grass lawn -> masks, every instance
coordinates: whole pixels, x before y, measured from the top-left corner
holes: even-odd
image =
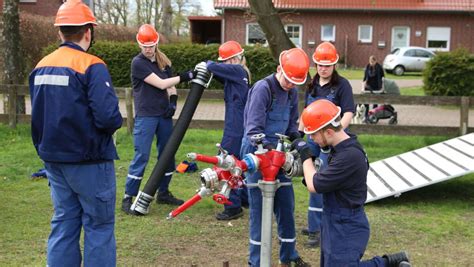
[[[222,266],[223,261],[229,261],[231,266],[245,266],[248,248],[248,213],[242,218],[229,222],[219,222],[214,219],[215,214],[222,210],[221,206],[206,198],[170,222],[164,218],[174,207],[153,203],[150,208],[150,214],[143,217],[125,216],[119,209],[129,162],[134,154],[131,138],[123,127],[118,134],[118,149],[121,159],[116,161],[117,187],[116,235],[118,266],[190,266],[194,264],[201,266]],[[371,225],[371,236],[365,257],[406,250],[410,253],[414,266],[468,266],[474,264],[474,208],[474,174],[406,193],[400,197],[381,200],[367,205],[366,209]],[[3,212],[0,218],[0,266],[46,266],[46,247],[52,210],[47,179],[31,180],[29,175],[43,166],[32,146],[28,126],[20,125],[16,131],[0,124],[0,197],[0,208]],[[422,137],[372,136],[365,135],[360,137],[371,162],[444,140],[450,137]],[[184,160],[187,152],[198,152],[213,155],[216,151],[214,144],[220,140],[221,130],[189,130],[176,156],[177,161]],[[175,174],[170,189],[176,196],[186,199],[194,195],[199,186],[198,174]],[[295,179],[296,210],[295,215],[298,230],[305,226],[308,194],[299,179]],[[303,246],[305,238],[298,233],[297,247],[303,258],[315,266],[319,265],[319,249],[308,249]],[[273,262],[277,264],[277,244],[276,239],[273,244]],[[156,160],[152,160],[144,177],[149,177]],[[207,164],[199,163],[200,169],[206,168]],[[151,155],[156,155],[154,147]]]

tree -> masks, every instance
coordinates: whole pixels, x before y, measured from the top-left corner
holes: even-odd
[[[136,12],[137,24],[140,25],[147,23],[150,24],[153,22],[152,17],[154,13],[155,8],[155,0],[135,0],[136,2]]]
[[[127,0],[94,0],[94,12],[99,23],[121,25],[127,26],[128,22],[128,12],[129,6]]]
[[[187,21],[185,11],[186,13],[186,8],[189,3],[188,0],[175,0],[175,7],[176,5],[173,23],[175,29],[176,35],[176,36],[180,37],[180,31],[182,27],[186,26]]]
[[[160,30],[163,34],[169,38],[172,32],[172,28],[173,10],[171,4],[171,0],[163,0],[162,9],[162,22]]]
[[[289,38],[285,30],[278,13],[273,4],[271,0],[249,0],[250,9],[251,13],[255,15],[258,23],[262,29],[265,34],[271,52],[276,61],[278,59],[280,53],[285,50],[295,47]]]
[[[4,0],[3,5],[3,22],[4,30],[3,28],[4,45],[3,54],[5,69],[5,73],[3,79],[3,84],[22,84],[23,82],[24,74],[22,70],[23,58],[21,54],[21,42],[19,25],[20,25],[18,6],[19,0]],[[16,101],[16,114],[25,114],[25,100],[24,96],[17,96]],[[17,122],[13,122],[12,128]]]

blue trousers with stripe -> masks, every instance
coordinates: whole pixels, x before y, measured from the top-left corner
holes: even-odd
[[[116,188],[116,180],[113,160],[104,163],[92,164],[77,164],[45,163],[45,167],[47,171],[54,211],[51,223],[51,232],[48,239],[47,258],[47,264],[52,267],[59,266],[81,266],[82,257],[80,247],[81,230],[84,229],[84,253],[83,266],[116,266],[116,244],[114,235]]]

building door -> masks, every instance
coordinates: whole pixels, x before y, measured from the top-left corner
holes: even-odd
[[[392,35],[391,50],[398,47],[405,47],[410,45],[410,29],[409,27],[401,26],[397,26],[392,28]]]

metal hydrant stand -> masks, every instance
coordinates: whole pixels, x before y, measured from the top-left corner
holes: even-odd
[[[302,170],[301,165],[301,161],[295,152],[287,152],[284,143],[286,136],[277,134],[280,138],[277,148],[269,151],[263,148],[262,140],[266,136],[263,134],[257,134],[251,138],[257,145],[257,150],[252,154],[245,155],[243,159],[239,160],[219,147],[221,152],[218,156],[209,156],[193,153],[188,154],[188,159],[214,164],[213,168],[206,168],[201,173],[201,186],[196,195],[174,210],[170,212],[167,218],[172,219],[196,203],[204,197],[209,196],[214,192],[220,190],[218,194],[214,194],[213,199],[220,204],[230,203],[228,201],[230,190],[241,187],[243,183],[242,173],[246,171],[250,173],[260,171],[263,179],[259,180],[257,184],[248,184],[247,187],[259,187],[262,193],[262,213],[261,236],[261,250],[260,254],[261,266],[266,267],[271,267],[272,236],[273,214],[274,198],[276,190],[283,185],[292,184],[290,183],[281,183],[276,177],[280,170],[283,169],[288,177],[300,176]]]

